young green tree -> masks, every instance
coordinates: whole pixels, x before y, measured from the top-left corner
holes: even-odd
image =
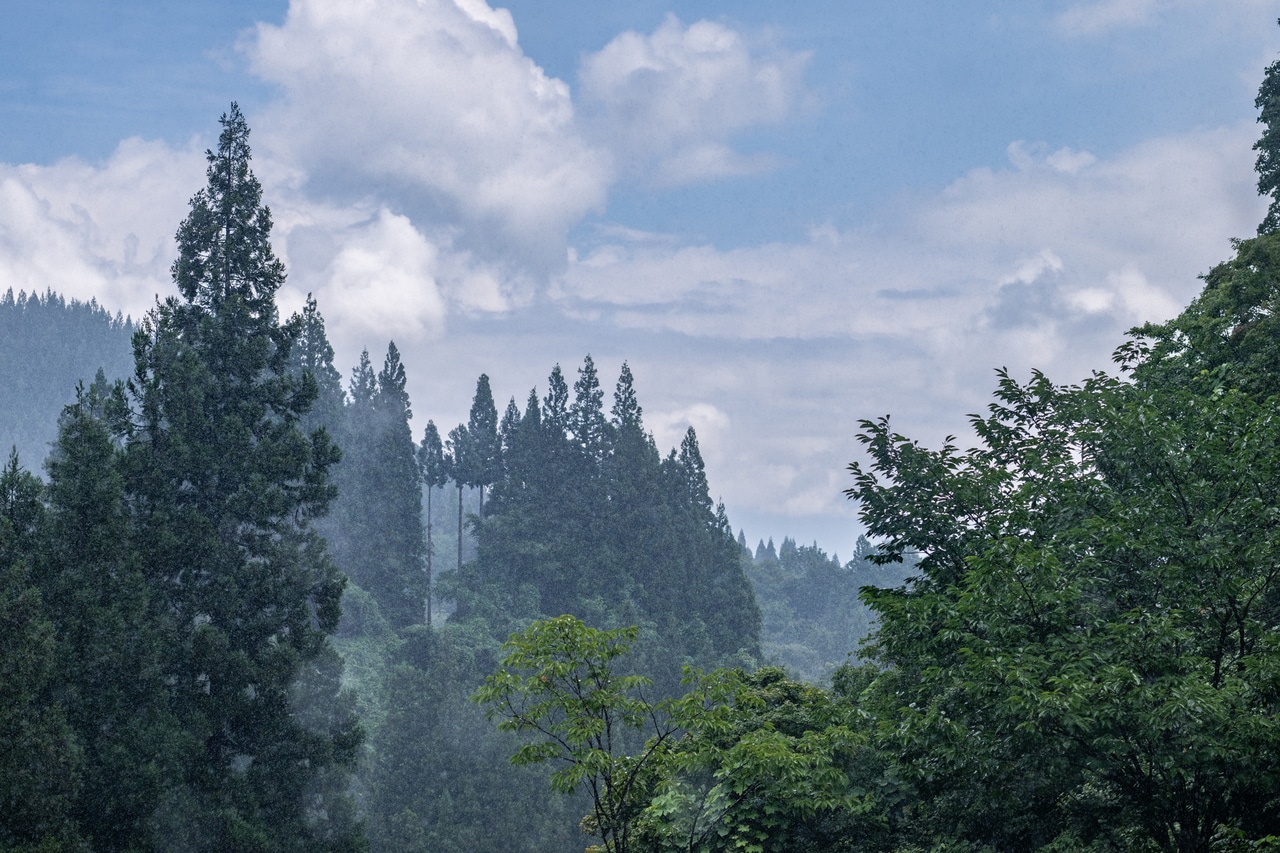
[[[301,677],[330,654],[327,636],[337,626],[343,581],[310,523],[325,512],[335,493],[326,476],[339,455],[322,431],[305,436],[297,426],[318,394],[314,375],[291,376],[288,361],[302,322],[280,324],[274,298],[286,272],[270,247],[271,217],[250,167],[249,128],[235,104],[223,118],[218,148],[208,153],[208,186],[197,193],[177,234],[178,256],[172,271],[182,298],[166,299],[148,316],[134,341],[137,371],[130,385],[136,407],[124,432],[124,470],[140,555],[153,601],[170,616],[161,668],[171,710],[185,738],[178,777],[172,781],[155,819],[169,843],[192,849],[350,850],[361,846],[358,827],[341,817],[348,813],[332,779],[352,766],[362,736],[353,716],[341,709],[336,680],[308,681]]]
[[[655,778],[657,761],[676,731],[657,707],[644,698],[643,689],[650,683],[645,677],[616,675],[614,660],[626,653],[639,634],[635,627],[604,631],[591,628],[572,616],[563,616],[535,623],[514,635],[505,646],[506,654],[500,667],[476,693],[473,700],[489,706],[488,715],[500,718],[499,729],[531,734],[537,739],[522,746],[510,759],[514,765],[528,765],[555,759],[564,765],[551,776],[554,789],[568,795],[585,785],[591,796],[590,830],[601,838],[603,852],[622,853],[632,850],[633,827],[648,800]],[[651,725],[657,729],[641,754],[631,757],[622,752],[623,737],[628,730],[640,731]]]
[[[1274,726],[1280,653],[1268,627],[1280,613],[1274,518],[1280,502],[1280,424],[1273,401],[1259,402],[1225,387],[1206,396],[1182,388],[1135,384],[1099,374],[1079,388],[1057,388],[1039,375],[1023,386],[1003,376],[989,416],[973,421],[983,446],[962,454],[952,447],[931,452],[890,432],[887,421],[862,423],[872,466],[853,465],[863,520],[888,557],[917,551],[923,577],[905,588],[867,593],[881,623],[870,651],[883,669],[867,694],[886,749],[899,758],[899,775],[916,786],[920,830],[999,849],[1036,849],[1049,843],[1207,852],[1224,831],[1256,840],[1280,832],[1280,770],[1268,757],[1280,748],[1280,730]]]
[[[649,678],[616,671],[638,637],[638,628],[595,630],[572,616],[563,616],[534,623],[509,639],[504,660],[473,697],[503,729],[531,736],[510,759],[516,766],[555,761],[561,766],[550,778],[553,788],[567,794],[586,787],[593,808],[582,827],[602,839],[596,850],[618,853],[644,850],[669,852],[851,850],[874,835],[876,800],[853,776],[853,760],[860,740],[846,724],[850,711],[819,689],[787,681],[779,669],[750,676],[729,668],[705,674],[685,668],[686,694],[657,701],[648,700]],[[645,733],[644,745],[627,751],[630,732]]]

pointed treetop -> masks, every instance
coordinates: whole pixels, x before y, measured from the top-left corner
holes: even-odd
[[[499,427],[499,435],[504,450],[510,450],[521,421],[521,416],[513,396],[511,397],[502,417]]]
[[[177,230],[178,256],[170,270],[184,299],[205,309],[216,312],[227,299],[238,297],[254,315],[275,322],[274,294],[286,279],[283,264],[274,255],[269,242],[272,223],[269,209],[261,205],[262,188],[250,169],[249,127],[235,102],[229,113],[222,116],[218,151],[207,150],[207,185],[190,200],[190,213]]]
[[[392,340],[388,346],[388,351],[384,361],[384,365],[377,377],[376,403],[380,410],[408,420],[412,418],[412,412],[406,388],[407,378],[405,369],[400,359],[398,349]]]
[[[361,354],[358,365],[353,369],[349,392],[353,406],[372,406],[373,402],[378,391],[377,377],[371,365],[368,350],[364,349]]]
[[[696,507],[702,510],[708,520],[713,519],[713,508],[709,493],[709,486],[705,471],[705,466],[701,455],[695,429],[690,425],[682,442],[678,457],[690,498]]]
[[[481,374],[478,379],[466,429],[468,438],[467,451],[458,465],[458,473],[462,484],[483,487],[494,483],[501,477],[501,446],[498,431],[498,415],[487,374]]]
[[[543,413],[543,421],[549,429],[563,433],[567,432],[569,423],[568,406],[569,392],[559,364],[556,363],[548,379],[548,395],[544,398]]]
[[[620,430],[627,430],[634,429],[643,433],[641,422],[642,411],[634,387],[633,377],[628,364],[624,361],[616,386],[612,414],[614,426]]]
[[[333,365],[334,351],[326,335],[325,322],[318,309],[316,300],[308,293],[305,307],[300,318],[300,332],[291,350],[291,356],[298,369],[311,372],[322,389],[341,398],[345,393],[341,387],[341,375]]]
[[[445,485],[449,478],[448,468],[445,458],[443,443],[437,428],[433,421],[429,420],[425,429],[423,438],[418,451],[418,458],[424,484],[430,488],[441,487]]]
[[[574,386],[575,398],[570,410],[571,429],[578,444],[592,456],[596,456],[602,451],[606,426],[603,410],[603,391],[600,387],[597,373],[591,356],[587,355],[579,372],[579,377]]]
[[[521,420],[522,426],[531,427],[540,427],[542,422],[542,415],[536,388],[530,390],[525,410]]]

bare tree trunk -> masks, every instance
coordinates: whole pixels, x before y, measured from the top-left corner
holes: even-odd
[[[426,626],[430,628],[432,624],[432,611],[431,606],[433,571],[432,561],[433,557],[432,530],[432,496],[433,486],[428,485],[427,494],[427,525],[426,548],[426,584],[425,617]]]

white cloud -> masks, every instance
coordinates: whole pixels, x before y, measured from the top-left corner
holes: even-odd
[[[245,46],[255,73],[280,87],[284,95],[260,122],[270,155],[300,167],[314,190],[356,199],[375,193],[437,221],[463,225],[462,238],[486,244],[496,255],[512,242],[540,257],[562,257],[564,232],[586,213],[601,208],[611,176],[608,154],[585,143],[578,132],[568,86],[550,77],[520,51],[510,14],[474,0],[293,0],[282,26],[260,24]]]
[[[1253,125],[1249,124],[1153,139],[1106,159],[1023,144],[1007,170],[974,170],[937,194],[904,199],[872,228],[848,231],[815,226],[808,240],[721,250],[709,245],[683,246],[615,230],[601,245],[571,262],[552,295],[563,311],[593,328],[615,329],[633,343],[651,335],[648,375],[664,378],[657,391],[679,401],[714,401],[732,422],[735,444],[707,466],[730,505],[746,513],[847,514],[840,471],[857,453],[855,419],[892,411],[900,428],[931,443],[967,428],[963,413],[981,410],[991,391],[994,367],[1008,366],[1018,377],[1037,367],[1059,382],[1079,381],[1092,369],[1105,369],[1126,328],[1171,317],[1199,291],[1197,276],[1230,255],[1229,237],[1250,234],[1263,211],[1251,183]]]
[[[653,434],[656,445],[662,450],[679,447],[689,427],[693,427],[698,436],[700,449],[706,459],[717,457],[723,444],[721,440],[730,427],[730,419],[724,412],[711,403],[703,401],[675,410],[648,412],[645,417],[645,425]]]
[[[435,278],[440,266],[439,250],[422,236],[406,217],[390,213],[383,209],[374,219],[340,236],[341,246],[329,266],[327,280],[317,297],[328,317],[341,318],[339,326],[344,337],[359,333],[395,339],[438,337],[444,325],[445,305]]]
[[[138,318],[153,305],[156,297],[173,293],[169,269],[176,252],[173,233],[186,214],[191,184],[204,176],[204,153],[195,145],[178,150],[161,143],[131,139],[122,141],[110,157],[98,165],[71,158],[48,166],[0,164],[0,292],[10,289],[42,292],[49,287],[69,298],[92,299]]]
[[[1102,35],[1116,29],[1150,24],[1162,4],[1156,0],[1096,0],[1096,2],[1080,3],[1069,7],[1054,18],[1054,26],[1061,34],[1072,37],[1086,37]]]
[[[599,52],[585,56],[580,71],[583,105],[594,121],[596,133],[618,152],[632,173],[650,173],[659,184],[682,184],[731,175],[748,174],[770,168],[770,159],[739,154],[726,145],[733,133],[751,126],[779,123],[792,114],[802,93],[802,77],[810,55],[752,45],[742,34],[721,24],[703,20],[686,27],[672,14],[649,36],[630,31],[617,36]]]

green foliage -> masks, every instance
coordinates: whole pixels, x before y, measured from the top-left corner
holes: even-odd
[[[814,685],[793,681],[780,668],[765,668],[749,675],[736,670],[717,670],[707,675],[690,673],[691,690],[675,707],[674,717],[686,730],[666,755],[660,785],[640,821],[640,850],[699,852],[718,851],[825,851],[860,850],[884,842],[886,824],[875,788],[878,767],[862,754],[863,735],[856,731],[857,717],[852,708]]]
[[[738,548],[722,512],[713,510],[695,434],[686,435],[682,453],[663,461],[643,428],[629,368],[620,377],[612,422],[603,421],[601,395],[593,364],[586,362],[581,372],[573,407],[568,406],[568,390],[557,366],[549,379],[550,391],[541,405],[534,391],[522,417],[505,419],[503,469],[484,518],[473,519],[478,558],[441,582],[457,599],[456,620],[484,618],[494,633],[502,637],[531,620],[565,612],[602,627],[637,624],[643,628],[638,653],[650,670],[661,673],[657,693],[671,696],[680,689],[677,674],[683,662],[709,665],[758,656],[759,613],[738,559]],[[459,426],[453,445],[462,447],[469,429]]]
[[[74,804],[83,784],[83,754],[57,698],[57,648],[55,631],[33,577],[32,559],[44,530],[39,481],[19,468],[15,452],[0,474],[0,849],[88,850],[74,817]]]
[[[630,850],[632,824],[647,798],[655,759],[660,755],[674,730],[664,727],[658,716],[660,710],[643,697],[648,678],[614,674],[613,661],[628,650],[639,634],[635,627],[604,631],[592,629],[570,615],[537,622],[508,640],[502,665],[475,694],[475,701],[491,706],[488,715],[501,717],[501,730],[533,734],[536,739],[521,746],[511,758],[512,764],[527,765],[555,759],[564,765],[550,777],[555,790],[569,795],[583,785],[590,791],[592,803],[591,829],[601,837],[604,850],[617,853]],[[620,753],[626,730],[638,730],[651,723],[660,728],[638,757]]]
[[[1257,187],[1260,195],[1272,197],[1267,214],[1257,230],[1259,236],[1270,234],[1280,229],[1280,62],[1274,62],[1266,69],[1265,76],[1254,105],[1259,111],[1258,121],[1265,125],[1265,130],[1254,147],[1258,154],[1256,162],[1256,170],[1259,175]]]
[[[685,668],[686,693],[652,703],[644,694],[651,684],[647,677],[617,674],[618,659],[629,651],[639,633],[635,627],[599,631],[568,615],[534,623],[508,640],[502,663],[475,694],[502,729],[530,736],[511,758],[516,766],[556,760],[561,766],[550,778],[554,789],[568,794],[584,786],[591,794],[592,811],[582,826],[600,837],[606,851],[718,851],[851,850],[882,833],[876,797],[861,787],[852,761],[862,739],[846,725],[851,710],[816,687],[787,680],[781,670],[769,669],[748,676],[738,670],[717,670],[707,675]],[[626,733],[644,731],[649,735],[642,745],[628,752]]]
[[[990,415],[973,421],[984,446],[963,454],[950,447],[931,452],[890,432],[887,421],[862,423],[871,467],[853,466],[864,523],[894,551],[918,550],[923,577],[905,589],[867,592],[881,622],[872,653],[884,670],[868,692],[882,747],[890,750],[921,798],[920,829],[1004,849],[1034,849],[1067,835],[1083,843],[1148,844],[1166,850],[1206,850],[1221,826],[1242,828],[1252,836],[1275,831],[1280,777],[1270,757],[1280,745],[1275,719],[1280,654],[1269,629],[1280,605],[1275,540],[1280,428],[1276,404],[1222,388],[1206,396],[1172,383],[1127,383],[1099,374],[1079,388],[1058,388],[1039,375],[1023,386],[1003,375]]]

